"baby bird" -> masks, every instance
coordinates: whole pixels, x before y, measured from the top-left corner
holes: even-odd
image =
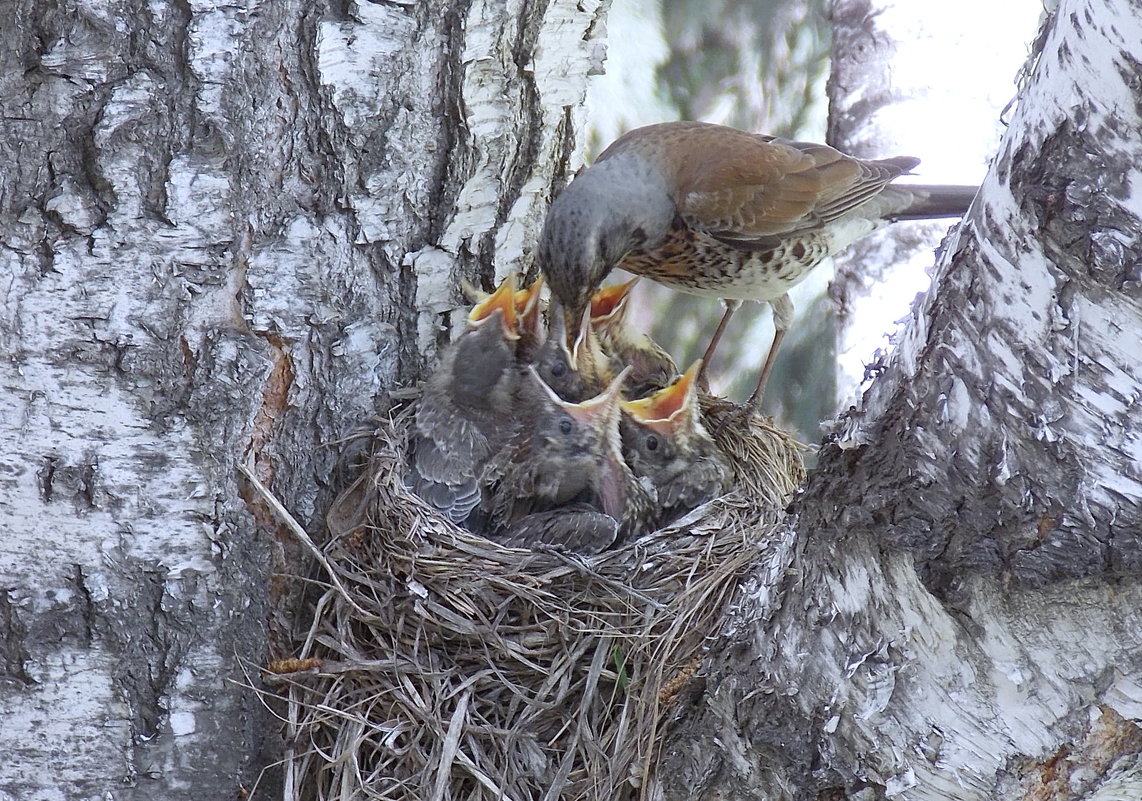
[[[438,365],[425,383],[415,418],[410,471],[405,484],[454,522],[462,523],[482,498],[477,479],[485,463],[510,437],[516,425],[512,404],[519,378],[515,350],[519,337],[514,297],[516,292],[514,276],[509,276],[494,293],[475,305],[469,313],[466,330],[443,354]]]
[[[633,328],[627,320],[629,307],[630,291],[640,281],[637,277],[628,282],[603,287],[592,296],[590,304],[590,326],[597,334],[602,351],[619,365],[633,367],[628,381],[630,397],[640,397],[668,386],[679,373],[671,356],[646,334]]]
[[[573,553],[592,555],[603,551],[615,543],[619,534],[619,521],[587,504],[574,504],[554,510],[531,513],[511,523],[497,534],[496,541],[511,547],[530,548],[538,544],[558,545]]]
[[[733,475],[730,465],[701,422],[697,398],[696,380],[702,365],[700,358],[671,385],[643,399],[623,402],[624,424],[621,428],[624,455],[635,475],[649,480],[656,490],[660,521],[664,523],[674,520],[700,505],[729,491]]]
[[[544,332],[542,327],[544,306],[541,300],[541,291],[545,284],[545,277],[541,275],[526,288],[513,290],[513,299],[516,315],[516,331],[519,335],[517,343],[517,357],[524,362],[530,362],[538,348],[543,344]],[[461,289],[469,302],[478,305],[488,300],[492,296],[465,279],[461,279]],[[514,281],[515,276],[508,276]]]
[[[533,367],[543,383],[558,395],[561,399],[575,403],[597,394],[598,390],[590,391],[584,378],[576,370],[572,347],[568,342],[565,319],[557,304],[554,300],[549,308],[546,334],[541,344],[524,363]]]
[[[514,409],[520,421],[512,442],[489,464],[483,475],[493,538],[506,537],[514,544],[542,542],[594,553],[605,549],[626,537],[644,531],[651,515],[651,501],[622,458],[618,428],[620,415],[620,388],[628,373],[622,371],[603,392],[578,404],[561,399],[530,366],[521,380]],[[562,511],[590,524],[579,528],[565,521],[557,523],[555,515]],[[606,524],[596,513],[609,517],[615,525]]]

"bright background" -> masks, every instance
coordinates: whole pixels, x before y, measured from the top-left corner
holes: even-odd
[[[674,118],[703,120],[796,139],[825,142],[830,36],[826,0],[615,0],[608,20],[608,72],[594,79],[588,95],[589,127],[587,161],[626,129]],[[1001,111],[1015,96],[1018,75],[1038,26],[1042,5],[1036,0],[966,0],[938,3],[903,0],[882,5],[878,21],[900,39],[892,68],[924,91],[910,91],[907,101],[879,113],[877,124],[891,127],[891,140],[877,156],[914,155],[923,160],[916,182],[979,184],[1002,133]],[[889,281],[871,288],[865,301],[873,311],[859,310],[839,332],[826,292],[834,270],[824,263],[791,293],[797,314],[767,389],[763,409],[799,431],[805,442],[817,441],[819,423],[857,399],[866,364],[891,348],[892,337],[917,294],[927,289],[933,249],[948,225],[931,224],[932,244]],[[636,291],[637,322],[674,356],[681,370],[700,356],[724,309],[715,300],[684,295],[643,280]],[[746,303],[733,318],[711,370],[714,391],[740,401],[751,392],[773,334],[768,305]]]

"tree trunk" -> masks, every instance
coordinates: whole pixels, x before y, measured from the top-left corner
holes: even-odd
[[[995,164],[971,213],[945,247],[933,286],[862,404],[838,421],[787,529],[785,542],[760,566],[707,663],[694,703],[680,709],[659,773],[657,796],[667,798],[1142,799],[1142,589],[1137,580],[1142,544],[1141,414],[1142,312],[1138,304],[1142,205],[1137,190],[1142,100],[1138,79],[1142,16],[1130,0],[1063,0],[1036,43],[1035,60]]]
[[[313,4],[287,1],[250,9],[224,4],[23,2],[11,5],[0,41],[2,289],[0,395],[5,537],[0,548],[0,642],[4,681],[0,686],[0,798],[234,798],[277,758],[276,725],[254,692],[259,664],[288,652],[289,607],[307,565],[290,536],[239,478],[237,464],[248,464],[300,520],[318,528],[335,483],[336,442],[418,375],[434,344],[446,340],[461,274],[489,283],[494,268],[525,267],[551,193],[566,177],[587,73],[598,68],[605,0]]]

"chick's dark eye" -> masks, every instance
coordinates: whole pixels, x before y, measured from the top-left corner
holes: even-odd
[[[553,377],[562,377],[567,371],[567,364],[561,361],[556,361],[551,365],[550,370]]]
[[[573,429],[573,425],[571,421],[567,419],[562,419],[559,424],[559,429],[562,434],[567,435],[571,433]]]
[[[652,451],[656,451],[659,445],[659,441],[656,435],[651,434],[647,436],[645,443],[647,450]]]

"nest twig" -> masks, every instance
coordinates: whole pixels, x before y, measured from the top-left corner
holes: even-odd
[[[404,487],[403,480],[409,416],[406,412],[378,431],[368,472],[338,500],[329,516],[330,538],[320,555],[330,586],[317,602],[296,659],[277,664],[274,680],[286,686],[289,701],[286,782],[288,799],[428,799],[432,801],[638,799],[653,773],[656,751],[669,710],[700,664],[706,638],[716,633],[725,603],[774,535],[788,496],[804,476],[800,447],[783,432],[756,419],[722,445],[737,467],[739,488],[660,531],[598,556],[580,557],[553,550],[531,551],[504,547],[452,525]],[[711,408],[710,418],[728,409]]]

